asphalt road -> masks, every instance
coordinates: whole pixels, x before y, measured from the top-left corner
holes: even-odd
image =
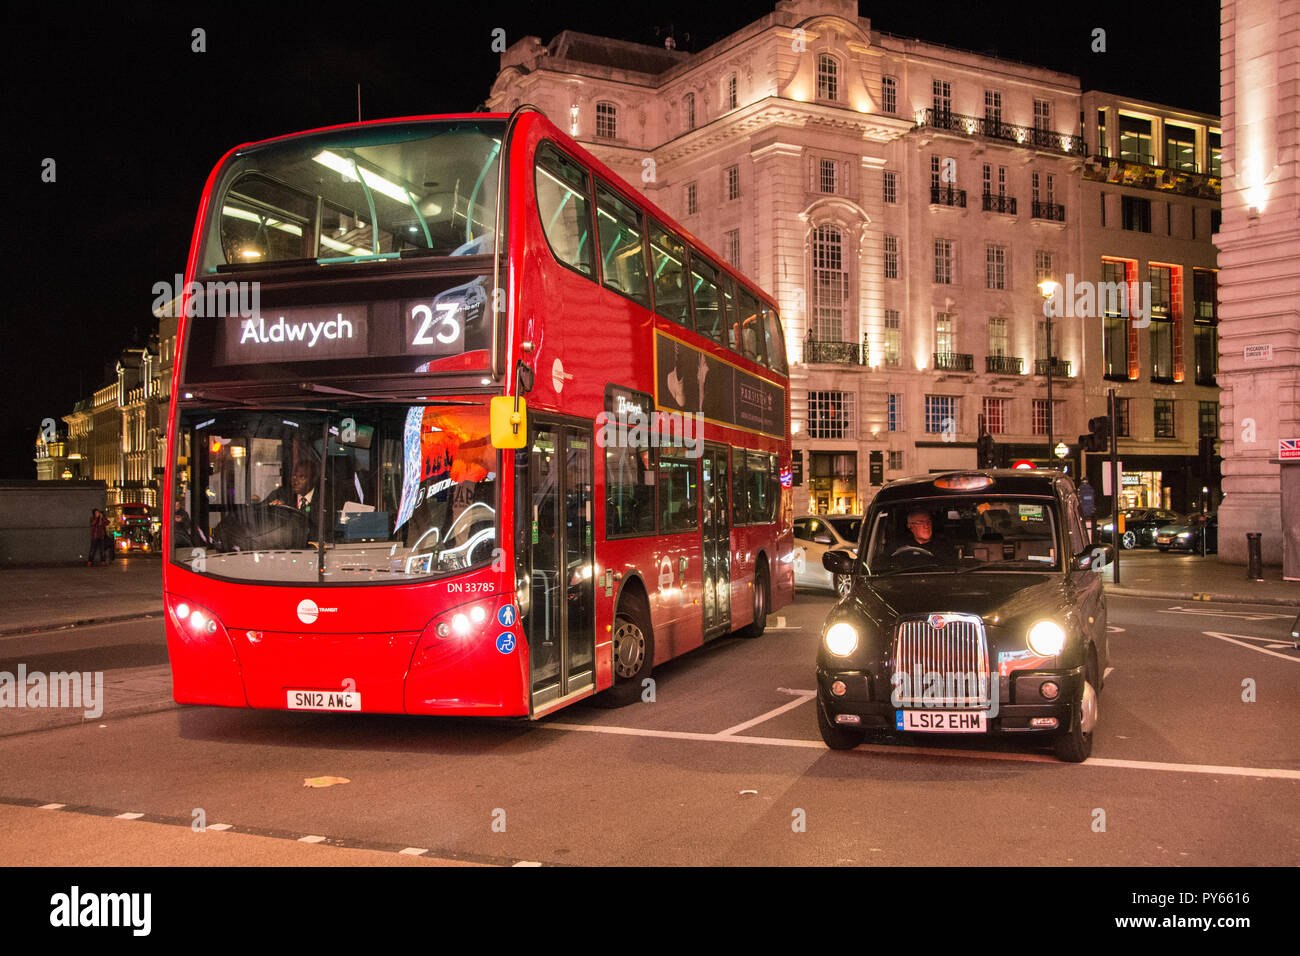
[[[830,594],[804,592],[760,640],[723,639],[657,670],[655,701],[611,711],[581,703],[540,722],[289,713],[180,707],[172,702],[160,620],[0,638],[0,671],[104,671],[104,711],[88,719],[81,710],[0,708],[0,864],[352,864],[441,860],[510,864],[809,865],[1293,865],[1300,861],[1300,652],[1289,646],[1290,613],[1284,608],[1109,597],[1112,655],[1092,759],[1081,765],[1059,764],[1045,746],[1023,738],[900,738],[842,753],[824,749],[815,726],[812,661]],[[347,780],[315,788],[303,781],[324,776]]]

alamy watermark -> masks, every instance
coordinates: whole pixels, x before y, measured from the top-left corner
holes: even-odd
[[[155,297],[151,310],[156,314],[165,309],[169,302],[185,294],[185,315],[189,318],[237,317],[250,318],[260,316],[260,282],[231,281],[185,282],[182,274],[175,274],[173,284],[162,281],[154,284],[152,291]]]
[[[1108,282],[1076,281],[1073,274],[1067,274],[1064,283],[1058,283],[1051,297],[1044,300],[1044,315],[1053,318],[1091,318],[1107,315],[1134,319],[1133,328],[1149,327],[1151,312],[1151,282]]]
[[[595,418],[597,446],[603,448],[641,448],[682,447],[687,458],[699,458],[702,453],[704,418],[703,413],[653,412],[646,413],[638,404],[627,402],[620,395],[615,413],[601,411]]]
[[[48,674],[41,672],[28,672],[25,664],[19,664],[16,673],[0,670],[0,707],[27,708],[82,708],[85,719],[97,719],[103,714],[103,672],[55,672]]]
[[[967,708],[984,712],[989,719],[995,718],[999,711],[999,682],[997,673],[978,673],[974,671],[923,671],[918,667],[910,671],[902,670],[894,672],[891,677],[891,705],[897,709],[914,708]]]

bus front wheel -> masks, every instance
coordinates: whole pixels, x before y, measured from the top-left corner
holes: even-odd
[[[620,707],[637,701],[642,694],[643,684],[652,671],[654,654],[653,636],[646,607],[638,599],[630,598],[622,602],[616,615],[613,632],[613,685],[596,698],[603,706]]]

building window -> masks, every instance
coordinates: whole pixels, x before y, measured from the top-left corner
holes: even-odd
[[[844,317],[848,286],[848,278],[844,263],[841,233],[834,226],[824,225],[816,228],[813,235],[812,252],[814,295],[814,316],[813,331],[819,341],[838,342],[843,340]]]
[[[897,79],[893,76],[882,76],[882,83],[881,108],[883,113],[892,114],[897,113]]]
[[[614,139],[617,135],[617,108],[615,104],[608,102],[597,102],[596,107],[596,137],[604,139]]]
[[[937,238],[934,241],[934,282],[938,284],[952,284],[954,280],[954,240]]]
[[[901,365],[901,318],[898,310],[886,309],[884,321],[884,365],[897,367]]]
[[[1121,261],[1102,260],[1102,287],[1099,291],[1097,307],[1103,310],[1103,344],[1104,376],[1111,379],[1128,380],[1128,319],[1120,313],[1121,291],[1125,291],[1125,263]]]
[[[821,193],[834,194],[838,192],[838,165],[835,161],[828,159],[819,159],[818,164],[818,188]]]
[[[695,93],[689,92],[683,96],[683,103],[686,126],[686,130],[693,130],[696,126],[696,108]]]
[[[1147,233],[1151,233],[1151,203],[1149,199],[1129,196],[1121,196],[1122,229],[1130,231],[1137,231]]]
[[[1175,438],[1175,427],[1174,401],[1170,399],[1154,399],[1154,437],[1159,438]]]
[[[949,433],[955,433],[957,429],[957,420],[958,400],[955,396],[925,395],[925,412],[926,420],[925,431],[930,434]]]
[[[854,407],[854,393],[839,391],[809,391],[808,396],[808,433],[810,438],[818,439],[845,439],[854,437],[852,423]]]
[[[697,185],[694,181],[686,184],[685,188],[686,198],[686,213],[690,215],[698,214],[698,196]]]
[[[1008,325],[1006,317],[990,317],[988,326],[989,334],[989,356],[1005,357],[1008,353]]]
[[[838,61],[828,53],[818,54],[817,65],[817,95],[818,99],[834,101],[838,99]]]
[[[1106,197],[1105,193],[1099,193],[1100,205],[1100,225],[1104,228],[1107,224],[1106,201]]]
[[[996,127],[1002,123],[1002,94],[998,91],[986,90],[984,96],[984,112],[986,124]]]
[[[935,323],[935,352],[942,354],[950,354],[956,351],[954,315],[950,313],[937,313]]]
[[[1198,172],[1195,154],[1195,130],[1166,122],[1164,126],[1165,136],[1165,153],[1164,166],[1175,170],[1194,172]]]
[[[1116,437],[1127,438],[1131,437],[1130,398],[1115,397]]]
[[[1217,439],[1219,428],[1219,407],[1217,402],[1211,401],[1200,401],[1198,405],[1198,436],[1203,438],[1207,437]]]
[[[897,203],[897,175],[896,171],[888,170],[883,171],[883,202],[889,204],[893,204]]]
[[[1097,120],[1098,142],[1097,155],[1105,157],[1109,155],[1107,148],[1106,127],[1106,113],[1105,109],[1098,109],[1097,114]]]
[[[1051,129],[1051,102],[1046,100],[1034,99],[1033,104],[1033,125],[1036,130],[1046,131]]]
[[[986,288],[992,290],[1006,290],[1006,250],[1004,246],[988,245],[986,249]]]
[[[891,450],[889,453],[889,469],[895,471],[904,469],[903,458],[903,452],[900,450]]]
[[[1222,176],[1221,151],[1221,133],[1217,131],[1209,131],[1207,135],[1208,171],[1211,176],[1218,178]]]
[[[1003,398],[991,398],[987,397],[983,399],[984,430],[989,434],[1004,434],[1007,430],[1007,417],[1010,400]]]
[[[1035,285],[1053,276],[1053,258],[1052,253],[1040,250],[1035,252]]]
[[[737,80],[737,74],[731,73],[724,79],[723,92],[723,109],[728,110],[735,109],[738,103]]]
[[[740,232],[737,228],[736,230],[730,230],[724,233],[724,247],[726,260],[732,266],[739,269],[740,251]]]
[[[897,236],[886,235],[883,237],[884,243],[884,279],[899,279],[899,245]]]
[[[901,431],[903,427],[902,418],[902,394],[892,393],[887,395],[887,430],[891,432]]]
[[[1049,403],[1044,399],[1033,399],[1033,434],[1038,435],[1058,434],[1060,425],[1064,422],[1063,409],[1064,401],[1053,401],[1051,405],[1053,412],[1051,423],[1048,418]],[[1050,431],[1048,426],[1053,426]]]
[[[1213,270],[1193,269],[1194,300],[1194,316],[1195,384],[1213,386],[1217,384],[1217,296],[1216,291],[1217,275]]]
[[[1174,328],[1172,302],[1172,269],[1167,266],[1149,265],[1149,274],[1151,289],[1150,316],[1150,331],[1149,336],[1152,365],[1152,380],[1172,382],[1174,378]]]
[[[1120,159],[1150,165],[1154,164],[1153,143],[1151,131],[1151,121],[1121,114],[1119,118],[1120,150]]]
[[[947,117],[951,112],[951,84],[947,81],[936,80],[932,81],[932,101],[933,111],[941,117]]]
[[[739,198],[740,194],[740,186],[739,169],[738,165],[733,165],[726,168],[725,172],[726,194],[728,200],[735,200]]]

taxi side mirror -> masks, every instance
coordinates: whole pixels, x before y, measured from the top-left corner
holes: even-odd
[[[1114,550],[1113,545],[1104,544],[1094,546],[1074,556],[1072,563],[1074,570],[1085,571],[1097,571],[1114,561]]]
[[[518,449],[525,447],[527,435],[527,420],[526,401],[522,398],[507,396],[495,396],[491,399],[490,410],[491,443],[495,449]]]
[[[822,562],[824,569],[833,574],[853,574],[856,560],[848,551],[838,550],[829,550],[822,554]]]

